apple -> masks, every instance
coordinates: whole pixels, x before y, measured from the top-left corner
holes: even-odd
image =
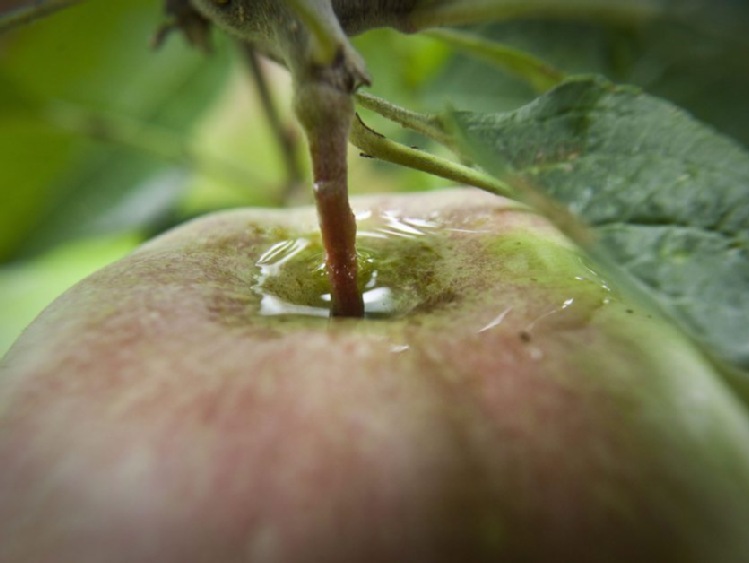
[[[352,199],[359,221],[359,272],[369,319],[331,319],[321,248],[313,209],[227,211],[193,221],[159,237],[75,286],[50,306],[22,335],[0,366],[0,560],[4,563],[212,562],[630,561],[738,563],[749,559],[749,414],[698,350],[676,330],[637,303],[628,302],[545,220],[504,199],[467,189],[417,195],[392,195]]]

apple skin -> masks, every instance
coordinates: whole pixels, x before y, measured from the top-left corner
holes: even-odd
[[[705,359],[676,330],[611,291],[548,223],[500,198],[466,189],[425,194],[354,199],[353,208],[372,217],[361,222],[360,240],[377,241],[395,215],[428,225],[434,234],[420,238],[395,231],[375,257],[412,298],[389,320],[336,320],[258,315],[257,260],[281,236],[310,235],[317,225],[313,210],[224,212],[191,222],[153,240],[129,256],[89,277],[55,301],[25,332],[0,364],[0,556],[2,563],[214,562],[566,561],[749,562],[749,415]],[[424,240],[427,259],[398,257],[400,246]]]

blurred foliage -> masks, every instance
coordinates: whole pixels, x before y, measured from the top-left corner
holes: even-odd
[[[9,264],[0,271],[0,353],[21,329],[49,300],[93,269],[115,259],[138,242],[133,234],[114,246],[89,237],[137,231],[170,211],[185,190],[189,176],[189,144],[195,119],[220,90],[230,69],[228,51],[220,48],[211,60],[173,40],[157,54],[148,45],[160,18],[158,5],[151,0],[120,0],[103,3],[85,3],[0,37],[0,182],[2,202],[0,209],[0,260]],[[58,247],[88,237],[89,242]]]
[[[229,66],[225,50],[211,60],[173,41],[159,53],[153,53],[148,45],[159,17],[158,8],[151,0],[118,1],[103,3],[85,3],[4,37],[0,62],[0,81],[4,85],[0,115],[0,150],[4,164],[0,173],[4,203],[0,211],[0,260],[24,258],[61,242],[82,236],[132,228],[162,213],[179,195],[187,151],[184,134],[190,130],[196,114],[222,85]],[[138,214],[112,213],[119,206],[133,207],[132,198],[138,198]]]
[[[41,307],[81,277],[132,248],[139,240],[195,215],[215,209],[236,206],[276,206],[289,204],[278,148],[264,118],[243,60],[225,37],[215,32],[213,53],[207,55],[187,47],[181,37],[173,37],[156,53],[149,46],[161,18],[161,2],[154,0],[109,0],[83,3],[0,37],[0,265],[0,354]],[[535,21],[514,22],[478,28],[482,35],[536,55],[567,72],[600,72],[619,82],[633,82],[670,99],[745,143],[749,143],[749,40],[745,35],[748,7],[745,0],[684,1],[709,13],[691,11],[680,20],[661,21],[635,29],[576,22],[555,23]],[[418,111],[441,110],[446,103],[472,111],[514,109],[536,95],[526,83],[476,59],[452,53],[446,45],[432,37],[403,36],[389,30],[375,30],[354,39],[374,78],[373,93]],[[351,184],[353,193],[431,189],[445,182],[421,173],[361,158],[351,149]],[[289,85],[285,72],[269,62],[265,67],[277,95],[282,119],[291,124]],[[430,142],[363,111],[366,120],[377,129],[408,144],[434,149]],[[308,197],[304,192],[290,201],[304,203]]]
[[[472,30],[477,34],[533,54],[568,74],[594,73],[603,75],[616,82],[638,85],[651,94],[668,99],[696,116],[749,147],[749,8],[747,0],[717,0],[713,2],[683,2],[692,8],[634,28],[582,22],[521,21],[482,26]],[[459,55],[453,59],[434,83],[428,105],[433,109],[440,110],[448,98],[455,107],[488,112],[509,111],[531,101],[537,94],[529,84],[509,74],[492,72],[492,66],[469,55]]]

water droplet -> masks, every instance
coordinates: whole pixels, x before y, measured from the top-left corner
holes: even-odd
[[[261,297],[260,310],[260,314],[268,316],[281,315],[303,315],[317,317],[329,317],[330,313],[329,308],[316,307],[294,304],[283,300],[277,296],[269,295],[264,295]]]
[[[562,299],[560,304],[543,310],[523,329],[523,333],[531,334],[534,330],[538,330],[542,327],[547,330],[573,330],[578,329],[588,324],[593,316],[601,307],[605,307],[613,302],[611,289],[596,273],[591,270],[591,278],[576,276],[572,279],[576,284],[568,286],[571,294]],[[584,282],[579,287],[575,287],[578,282]]]
[[[487,324],[479,330],[479,334],[490,330],[500,325],[504,320],[508,313],[509,314],[512,309],[511,305],[505,309],[498,315]]]
[[[403,217],[394,211],[384,211],[378,218],[371,215],[362,218],[359,224],[359,232],[358,236],[361,238],[373,238],[386,239],[390,237],[402,237],[411,238],[425,236],[440,226],[436,223],[425,219]],[[371,222],[376,223],[373,225],[367,224]]]
[[[394,310],[394,300],[392,287],[375,287],[363,293],[363,299],[365,306],[365,313],[370,315],[377,314],[386,315],[390,313]]]
[[[293,240],[286,240],[273,245],[265,252],[261,255],[256,264],[260,269],[261,284],[263,279],[278,274],[283,264],[288,262],[303,251],[310,245],[310,241],[305,238],[298,238]]]
[[[321,288],[324,272],[324,262],[322,250],[311,238],[299,237],[293,239],[283,240],[272,245],[261,255],[255,264],[259,271],[256,277],[255,292],[261,297],[259,314],[268,316],[281,315],[302,315],[320,317],[329,317],[329,305],[324,304],[323,291],[316,291],[312,288]],[[299,281],[304,280],[308,285],[303,292],[298,281],[295,285],[293,275],[300,275]]]

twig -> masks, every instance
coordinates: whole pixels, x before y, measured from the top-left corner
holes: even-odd
[[[366,155],[442,177],[454,182],[471,185],[492,193],[513,199],[517,199],[514,190],[508,185],[478,170],[440,158],[420,150],[411,148],[388,139],[366,126],[358,116],[351,129],[350,142],[363,151]]]
[[[283,193],[283,202],[288,203],[301,189],[304,178],[303,168],[301,160],[300,147],[297,136],[288,124],[283,123],[268,82],[267,76],[262,67],[259,54],[250,43],[241,43],[241,47],[247,61],[258,95],[261,106],[272,132],[278,144],[285,169],[285,187]]]

